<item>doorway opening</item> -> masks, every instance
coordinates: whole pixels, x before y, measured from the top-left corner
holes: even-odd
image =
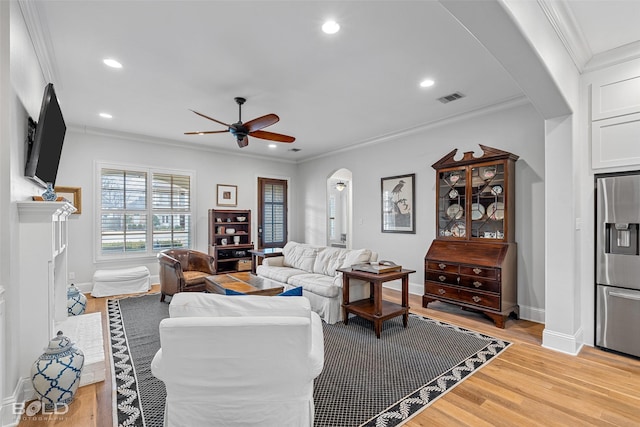
[[[350,170],[342,168],[334,172],[327,180],[327,246],[346,248],[350,249],[352,245],[352,173]]]

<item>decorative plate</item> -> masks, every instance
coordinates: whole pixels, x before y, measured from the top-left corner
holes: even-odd
[[[446,212],[447,216],[452,219],[460,219],[463,215],[464,212],[462,207],[458,204],[453,204],[448,207],[448,208]]]
[[[497,203],[493,203],[488,206],[486,212],[489,218],[493,220],[502,220],[504,217],[504,204],[501,202],[495,202]]]
[[[477,220],[481,219],[484,215],[485,213],[485,209],[483,205],[478,203],[473,203],[471,209],[471,214],[472,220]]]
[[[494,195],[498,195],[502,194],[503,190],[502,186],[498,185],[491,187],[491,193]]]
[[[460,176],[457,172],[453,172],[455,173],[451,173],[450,178],[449,176],[450,182],[455,183],[459,180]]]
[[[482,173],[482,176],[487,179],[490,179],[494,177],[496,173],[496,171],[495,167],[486,167]]]
[[[463,222],[457,222],[452,226],[451,231],[453,236],[456,237],[464,237],[465,235],[465,226]]]
[[[458,197],[458,191],[454,189],[452,189],[448,194],[451,199],[454,199]]]

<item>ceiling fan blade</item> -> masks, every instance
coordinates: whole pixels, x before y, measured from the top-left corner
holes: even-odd
[[[186,132],[183,134],[188,135],[199,135],[208,134],[223,133],[227,133],[230,131],[228,130],[222,130],[220,131],[202,131]]]
[[[245,137],[242,139],[237,139],[238,146],[241,148],[245,147],[248,145],[249,141],[247,136],[243,136]]]
[[[291,136],[276,133],[265,131],[257,130],[259,131],[250,132],[250,135],[257,138],[287,143],[291,143],[295,141],[295,138]]]
[[[200,116],[213,121],[222,125],[227,126],[225,127],[230,127],[230,125],[208,116],[198,112],[194,110],[189,110]]]
[[[254,132],[276,123],[279,121],[279,117],[275,114],[269,114],[262,116],[243,124],[248,130],[250,132]]]

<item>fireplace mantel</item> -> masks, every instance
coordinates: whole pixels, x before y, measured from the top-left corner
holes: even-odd
[[[20,261],[19,278],[19,317],[20,341],[19,346],[20,376],[29,377],[31,365],[43,351],[50,339],[56,335],[56,325],[67,319],[67,262],[68,218],[76,209],[68,202],[24,201],[17,203],[19,218],[19,257]]]

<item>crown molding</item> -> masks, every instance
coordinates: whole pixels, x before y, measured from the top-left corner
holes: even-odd
[[[55,65],[55,55],[50,35],[46,21],[41,18],[37,2],[28,0],[18,0],[18,4],[20,9],[28,32],[44,78],[47,82],[51,82],[60,87],[58,76],[59,74]]]
[[[133,133],[102,128],[78,125],[71,123],[67,125],[67,130],[80,134],[92,135],[105,137],[129,141],[133,141],[182,149],[187,148],[198,151],[213,153],[223,155],[236,156],[252,158],[259,160],[267,160],[279,163],[283,163],[294,164],[299,163],[294,159],[289,159],[262,154],[236,152],[203,145],[195,143],[187,143],[180,141],[158,137],[144,135]]]
[[[584,71],[586,65],[591,59],[593,54],[584,34],[573,13],[565,0],[537,0],[540,6],[580,73]]]
[[[634,60],[640,58],[640,41],[636,41],[595,55],[591,59],[586,65],[585,72],[589,72],[616,65]]]

